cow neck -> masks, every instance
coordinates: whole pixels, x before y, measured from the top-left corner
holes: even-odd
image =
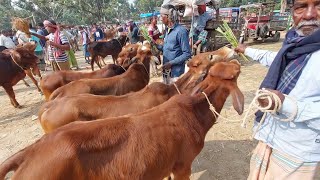
[[[179,94],[179,90],[181,94],[188,92],[188,90],[191,90],[195,85],[195,81],[192,80],[193,74],[188,71],[188,72],[178,79],[175,83],[176,84],[170,84],[169,87],[171,96],[178,94]]]
[[[148,75],[149,77],[150,73],[150,57],[146,57],[146,59],[145,57],[142,63],[138,63],[141,64],[142,64],[144,68]]]
[[[195,114],[198,120],[201,125],[203,134],[206,134],[216,121],[216,119],[214,115],[210,109],[209,108],[209,104],[205,96],[200,92],[198,93],[192,97],[192,103]],[[208,87],[204,90],[203,91],[208,97],[210,101],[215,108],[218,113],[220,113],[226,100],[230,93],[228,89],[223,86],[219,86],[219,84],[224,83],[228,83],[226,82],[221,82],[215,81],[215,83],[210,83]]]
[[[25,69],[18,64],[14,59],[11,53],[10,54],[11,58],[14,63],[20,68],[22,68],[20,69],[24,71]]]
[[[121,38],[121,37],[116,39],[120,45],[122,49],[122,47],[126,44],[125,43],[128,37],[126,35],[126,38]],[[125,40],[122,42],[121,43],[119,39],[121,39],[120,38]]]

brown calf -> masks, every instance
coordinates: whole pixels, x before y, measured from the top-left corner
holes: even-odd
[[[117,65],[112,64],[108,64],[108,65],[101,69],[101,70],[90,72],[86,72],[66,71],[60,71],[54,72],[42,78],[40,82],[40,86],[44,95],[46,99],[46,101],[48,101],[50,96],[54,90],[71,82],[74,81],[81,79],[94,79],[111,77],[117,75],[121,74],[126,71],[121,67]]]
[[[151,53],[150,49],[146,48],[145,49],[141,49],[138,53],[136,57],[129,61],[133,63],[125,63],[121,66],[128,70],[124,73],[120,75],[114,77],[98,79],[85,79],[72,82],[55,90],[50,96],[49,100],[51,100],[67,96],[82,94],[108,95],[123,95],[130,92],[134,92],[139,90],[146,86],[149,82],[149,68]]]
[[[208,59],[213,57],[209,56],[205,59],[201,59],[196,56],[189,62],[188,61],[189,71],[180,78],[176,83],[177,89],[173,84],[169,85],[157,82],[154,83],[137,92],[131,93],[121,96],[103,96],[87,95],[69,96],[54,100],[47,103],[42,106],[39,111],[39,119],[42,127],[46,134],[59,127],[74,121],[87,121],[136,113],[153,107],[163,103],[176,94],[183,93],[188,93],[200,82],[206,74],[210,66],[214,63],[216,59]],[[72,106],[72,111],[69,110]]]
[[[37,63],[38,58],[34,54],[35,45],[32,43],[26,43],[25,45],[19,46],[14,49],[7,49],[0,52],[0,85],[4,88],[10,99],[12,105],[17,108],[21,107],[17,101],[16,101],[14,92],[12,87],[25,78],[26,74],[30,77],[33,82],[37,87],[39,92],[41,91],[36,80],[34,79],[33,74],[37,75],[41,78],[40,72],[38,68]]]
[[[166,102],[156,107],[140,113],[132,115],[86,122],[75,122],[62,127],[44,136],[40,140],[17,153],[4,162],[0,167],[0,180],[3,180],[8,171],[15,170],[12,180],[19,179],[29,180],[38,179],[67,179],[74,180],[97,179],[146,179],[161,180],[172,172],[175,180],[188,179],[191,174],[191,164],[203,147],[206,134],[216,121],[215,117],[209,109],[207,101],[201,91],[206,93],[216,110],[220,112],[228,95],[232,94],[233,106],[240,115],[243,111],[243,95],[237,86],[237,78],[240,72],[240,65],[234,62],[211,66],[209,74],[204,81],[197,86],[193,95],[177,95]]]

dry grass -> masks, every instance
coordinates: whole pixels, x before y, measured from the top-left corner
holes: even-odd
[[[31,36],[31,34],[29,30],[29,21],[28,19],[15,17],[15,18],[12,19],[12,22],[11,22],[14,29],[19,30],[25,33],[27,38],[30,38]]]

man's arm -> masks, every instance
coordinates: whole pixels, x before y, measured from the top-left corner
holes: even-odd
[[[49,39],[45,36],[35,33],[31,32],[31,35],[33,35],[37,37],[42,40],[46,40],[45,41]]]
[[[316,97],[308,98],[308,99],[301,101],[294,101],[288,98],[285,98],[282,107],[279,112],[282,116],[288,117],[295,113],[296,108],[297,106],[297,115],[293,122],[303,122],[307,124],[307,126],[313,129],[320,131],[320,110],[319,112],[320,106],[320,97],[318,96]]]
[[[178,33],[178,40],[181,48],[182,54],[174,59],[175,60],[170,61],[170,64],[173,65],[177,64],[181,64],[188,60],[191,56],[191,52],[189,44],[188,33],[186,29],[183,29],[182,32]]]
[[[238,44],[240,45],[235,49],[236,52],[245,54],[247,56],[251,58],[255,61],[257,61],[263,65],[266,66],[270,66],[275,58],[278,52],[275,52],[266,50],[262,50],[251,48],[248,47],[242,44]]]

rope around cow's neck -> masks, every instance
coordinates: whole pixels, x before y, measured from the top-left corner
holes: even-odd
[[[181,94],[181,93],[176,84],[174,82],[173,84],[179,94]]]
[[[11,58],[16,65],[24,71],[25,69],[18,64],[14,59],[12,55],[12,53],[10,53]]]
[[[127,71],[122,65],[118,65],[126,72]]]
[[[298,108],[297,105],[296,100],[289,96],[285,95],[285,97],[292,101],[295,106],[294,112],[293,113],[290,117],[286,118],[281,118],[276,115],[277,111],[281,110],[282,104],[282,103],[279,97],[275,94],[263,88],[263,89],[256,91],[256,95],[250,104],[242,121],[242,122],[241,126],[245,128],[247,123],[248,117],[254,113],[249,114],[251,110],[255,107],[256,109],[261,111],[264,113],[260,122],[257,128],[253,134],[252,133],[251,139],[254,139],[253,138],[260,128],[266,117],[266,114],[269,113],[277,119],[281,121],[288,122],[290,122],[294,120],[298,112]],[[215,118],[219,117],[229,122],[241,122],[241,120],[230,120],[230,118],[226,118],[222,116],[216,111],[214,106],[213,106],[205,92],[201,92],[205,97],[209,105],[209,108],[212,112],[215,117]],[[267,99],[269,104],[265,107],[261,107],[259,104],[258,99]],[[275,104],[274,109],[270,110],[269,110],[272,106],[272,98],[276,99],[275,100]],[[232,116],[231,118],[235,117],[236,116]]]
[[[149,72],[146,67],[143,63],[139,63],[137,64],[142,64],[147,74],[148,74],[150,77]]]

